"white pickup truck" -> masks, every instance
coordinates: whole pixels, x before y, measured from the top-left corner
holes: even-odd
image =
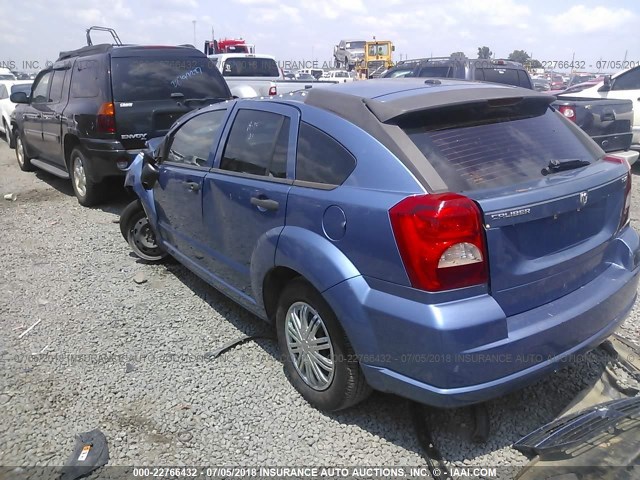
[[[610,76],[606,75],[604,80],[597,84],[574,94],[562,94],[563,98],[579,97],[583,98],[629,100],[633,101],[633,136],[631,148],[635,150],[640,150],[640,65],[635,67]]]
[[[267,55],[237,53],[233,54],[224,53],[222,54],[207,55],[220,71],[226,81],[233,96],[240,98],[246,98],[284,94],[303,89],[312,88],[314,82],[310,82],[302,80],[285,80],[283,75],[273,56]]]

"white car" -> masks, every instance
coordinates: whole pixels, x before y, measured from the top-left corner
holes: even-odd
[[[324,72],[319,81],[336,81],[342,83],[347,82],[351,82],[355,80],[355,75],[352,75],[351,73],[344,70],[333,70]]]
[[[591,87],[572,94],[563,94],[563,97],[573,97],[613,99],[629,99],[633,101],[633,109],[634,113],[633,122],[633,130],[632,149],[636,150],[640,150],[640,66],[635,67],[610,76],[610,82],[608,77]]]
[[[0,132],[4,135],[7,142],[11,146],[13,146],[13,142],[12,133],[10,127],[11,124],[10,119],[12,113],[15,108],[15,104],[9,98],[12,93],[21,92],[25,92],[28,96],[31,90],[32,80],[25,80],[21,81],[15,80],[0,80]]]

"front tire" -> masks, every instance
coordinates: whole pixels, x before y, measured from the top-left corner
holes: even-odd
[[[120,216],[120,231],[124,238],[129,244],[134,253],[140,258],[149,262],[159,262],[165,259],[168,254],[158,245],[157,240],[141,203],[140,200],[134,200],[123,210]]]
[[[80,148],[74,148],[71,154],[69,165],[70,165],[70,175],[74,191],[79,203],[83,206],[88,207],[93,206],[104,200],[104,186],[90,179],[90,165]]]
[[[23,135],[20,132],[16,131],[16,144],[15,149],[16,159],[19,167],[22,171],[29,172],[35,170],[31,163],[31,157],[27,153],[25,147]]]
[[[287,285],[281,295],[276,314],[276,326],[279,346],[288,378],[294,387],[309,403],[320,410],[333,411],[344,409],[354,405],[366,398],[371,392],[352,348],[332,309],[320,294],[307,282],[302,279],[295,279]]]

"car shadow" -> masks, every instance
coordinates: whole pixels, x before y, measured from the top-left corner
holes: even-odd
[[[102,203],[90,208],[118,215],[134,197],[121,184],[124,180],[119,179],[108,182],[107,188],[108,190],[108,198]],[[42,170],[37,169],[32,173],[40,180],[64,195],[70,197],[76,197],[70,180],[61,178]]]
[[[478,444],[474,439],[476,428],[474,407],[447,409],[420,406],[417,410],[421,414],[436,447],[446,461],[457,464],[485,456],[510,446],[525,435],[551,421],[566,408],[580,391],[596,382],[604,370],[608,359],[606,353],[598,349],[576,359],[575,363],[570,364],[530,386],[482,404],[479,412],[486,413],[490,425],[488,439]],[[412,402],[396,395],[375,391],[368,399],[353,407],[339,412],[321,412],[327,417],[340,424],[356,426],[399,447],[425,458],[425,450],[417,434],[417,424]],[[276,360],[281,360],[273,327],[238,305],[177,262],[172,261],[164,267],[196,295],[219,313],[243,334],[260,336],[254,341],[258,346]],[[513,459],[524,464],[529,461],[513,450]],[[223,345],[211,345],[212,352]],[[272,340],[263,337],[272,336]]]

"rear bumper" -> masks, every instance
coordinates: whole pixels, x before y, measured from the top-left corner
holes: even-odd
[[[98,182],[106,178],[113,177],[124,177],[126,170],[118,167],[118,162],[127,162],[127,168],[141,150],[126,150],[120,142],[116,140],[85,139],[81,142],[91,164],[88,174],[93,181]]]
[[[562,298],[528,311],[507,318],[492,296],[483,294],[461,300],[434,305],[425,304],[408,295],[404,298],[379,290],[379,282],[368,282],[362,277],[351,278],[323,293],[336,312],[353,345],[369,384],[376,389],[397,394],[430,405],[442,407],[456,407],[484,401],[522,387],[571,362],[580,361],[579,355],[597,346],[615,330],[630,311],[635,301],[639,274],[640,246],[637,234],[628,227],[613,243],[616,261],[594,280]]]

